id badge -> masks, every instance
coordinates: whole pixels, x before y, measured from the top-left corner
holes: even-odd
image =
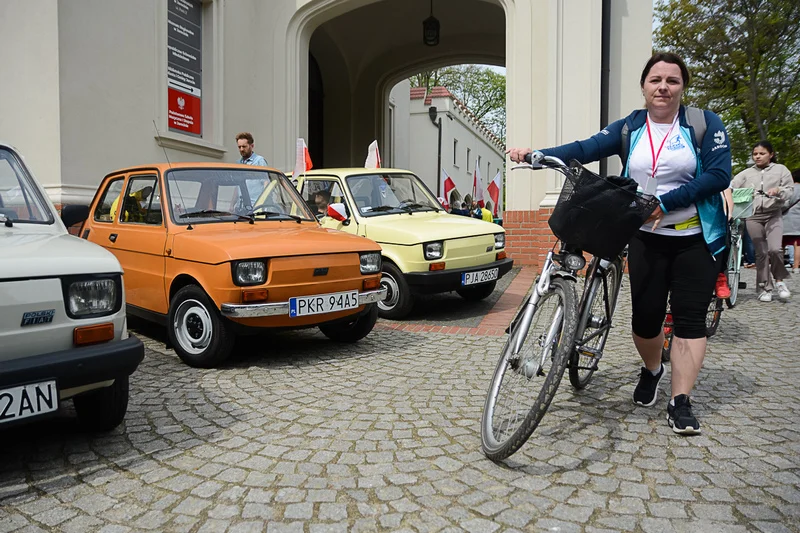
[[[644,190],[645,194],[655,196],[657,193],[657,179],[652,177],[648,177],[645,183]]]

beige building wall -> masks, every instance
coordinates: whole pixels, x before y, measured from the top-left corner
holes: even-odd
[[[362,164],[367,144],[377,137],[385,147],[390,93],[395,84],[422,69],[460,63],[504,64],[507,69],[507,145],[542,147],[587,136],[599,129],[600,0],[436,0],[435,13],[442,23],[442,40],[437,48],[422,45],[420,5],[426,18],[430,3],[411,0],[203,0],[203,137],[199,139],[167,131],[166,49],[168,0],[3,0],[0,4],[0,46],[9,52],[0,64],[0,96],[5,104],[0,119],[0,137],[19,147],[56,202],[88,201],[102,176],[118,167],[166,160],[237,161],[234,134],[244,130],[254,133],[257,151],[278,169],[289,170],[293,164],[295,138],[308,136],[308,56],[312,50],[325,77],[324,131],[326,164]],[[612,118],[640,104],[637,73],[650,49],[651,3],[612,0],[615,26],[611,70]],[[558,189],[556,177],[512,174],[508,180],[509,209],[534,210],[547,203],[547,193]],[[414,165],[411,144],[404,148],[402,127],[394,142],[394,163]]]

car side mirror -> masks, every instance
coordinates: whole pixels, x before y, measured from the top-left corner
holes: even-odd
[[[328,205],[328,206],[326,215],[342,223],[342,225],[346,226],[350,224],[350,217],[346,205],[343,203],[332,203]]]
[[[83,222],[88,219],[89,213],[89,206],[85,205],[66,205],[62,207],[61,216],[62,221],[67,228]]]

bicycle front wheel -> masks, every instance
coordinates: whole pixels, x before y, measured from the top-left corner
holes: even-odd
[[[575,348],[571,355],[569,367],[569,378],[573,387],[578,390],[585,388],[591,379],[597,367],[596,357],[602,354],[608,336],[610,332],[610,326],[615,307],[622,275],[620,263],[611,262],[602,276],[598,276],[593,279],[585,308],[582,312],[577,331]],[[610,314],[606,309],[606,293],[608,300]],[[603,276],[606,280],[606,291],[604,291]],[[581,353],[581,347],[586,349]]]
[[[726,304],[729,309],[733,309],[737,302],[739,286],[741,265],[741,237],[740,235],[732,245],[729,256],[727,278],[729,288],[731,292],[730,297],[726,298]]]
[[[481,422],[482,449],[486,456],[496,461],[509,457],[525,443],[541,421],[555,394],[562,378],[572,349],[577,322],[577,305],[574,283],[557,278],[552,280],[550,290],[540,298],[528,328],[524,328],[524,320],[515,320],[516,326],[510,333],[508,340],[495,370],[487,396]],[[515,353],[514,348],[517,344],[521,348]],[[519,313],[526,313],[524,306]]]
[[[723,308],[721,299],[714,297],[709,305],[706,317],[706,336],[711,337],[715,334],[718,328]]]

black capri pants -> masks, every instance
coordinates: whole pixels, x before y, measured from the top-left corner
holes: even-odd
[[[708,250],[701,234],[686,236],[668,236],[639,231],[630,243],[628,256],[632,303],[632,331],[638,336],[647,339],[655,338],[661,333],[665,316],[668,296],[674,323],[674,332],[677,337],[691,339],[706,337],[706,316],[708,307],[714,294],[717,275],[720,271],[721,253],[715,259]]]

